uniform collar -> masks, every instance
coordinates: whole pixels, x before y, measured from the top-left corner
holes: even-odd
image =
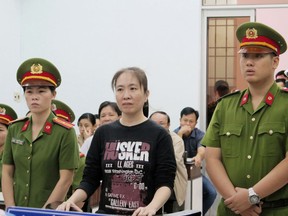
[[[53,118],[55,118],[55,115],[51,112],[45,123],[43,127],[42,132],[47,134],[51,134],[53,126]],[[27,131],[32,120],[31,118],[33,117],[29,117],[29,118],[24,124],[22,127],[21,131],[23,132]]]
[[[264,100],[262,101],[264,102],[268,105],[271,106],[273,104],[274,100],[276,94],[279,89],[276,83],[273,83],[273,84],[267,93]],[[242,106],[247,103],[248,103],[250,95],[249,89],[247,89],[243,96],[242,95],[240,106]]]

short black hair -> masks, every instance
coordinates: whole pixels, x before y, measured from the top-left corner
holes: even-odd
[[[183,109],[182,110],[180,114],[180,118],[184,117],[182,116],[184,115],[194,114],[193,113],[196,115],[196,120],[198,120],[199,116],[199,112],[191,107],[186,107]]]

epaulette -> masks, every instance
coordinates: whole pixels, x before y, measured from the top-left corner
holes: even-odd
[[[239,90],[235,90],[237,91],[234,91],[223,96],[217,100],[217,104],[219,102],[224,98],[229,97],[233,95],[239,94],[242,92]]]
[[[19,118],[9,122],[9,124],[12,124],[18,122],[25,121],[29,119],[29,117],[25,116],[27,117]]]
[[[58,124],[68,129],[70,129],[74,127],[74,124],[71,123],[61,119],[57,117],[55,117],[54,119],[53,117],[53,122]]]

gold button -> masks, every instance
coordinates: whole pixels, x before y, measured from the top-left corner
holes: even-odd
[[[29,170],[25,171],[29,174],[30,171]]]
[[[25,196],[24,199],[27,200],[27,196]]]
[[[253,136],[250,136],[250,140],[253,140]]]
[[[227,132],[226,135],[229,136],[232,134],[229,132]]]
[[[255,118],[250,119],[254,122],[255,120]]]
[[[250,159],[252,158],[251,155],[248,155],[247,158]]]
[[[32,147],[32,144],[30,144],[30,147]]]
[[[249,175],[247,175],[247,178],[250,179],[252,177]]]
[[[30,186],[28,185],[30,184],[26,184],[26,187]]]
[[[31,157],[29,155],[28,159],[29,161]]]
[[[269,134],[272,135],[273,134],[273,130],[269,130]]]

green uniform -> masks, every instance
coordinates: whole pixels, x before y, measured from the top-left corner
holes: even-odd
[[[231,94],[223,98],[218,104],[206,133],[202,140],[202,144],[209,147],[221,148],[222,161],[229,178],[234,186],[246,188],[252,187],[274,168],[279,162],[283,160],[288,149],[288,114],[287,110],[288,104],[288,92],[282,90],[274,83],[257,110],[253,111],[249,90],[244,91]],[[275,201],[281,199],[288,199],[288,184],[282,188],[264,199],[263,201]],[[268,209],[263,209],[261,215],[267,215],[288,216],[288,205],[287,207]],[[225,207],[224,208],[223,199],[218,208],[218,215],[236,215]]]
[[[14,122],[8,129],[8,134],[6,139],[3,157],[3,164],[7,164],[14,165],[14,197],[16,206],[39,207],[43,207],[49,197],[60,177],[59,170],[76,169],[78,165],[79,155],[79,151],[75,131],[72,124],[63,121],[59,119],[51,112],[42,130],[34,141],[32,141],[32,118],[28,119],[28,118]]]
[[[2,163],[3,153],[4,152],[0,153],[0,182],[2,179]],[[0,184],[0,192],[2,192],[2,184]]]
[[[80,157],[79,164],[78,168],[74,174],[74,176],[72,186],[72,191],[76,190],[78,186],[79,186],[82,179],[83,173],[85,167],[85,163],[86,157],[82,154],[80,154]]]

